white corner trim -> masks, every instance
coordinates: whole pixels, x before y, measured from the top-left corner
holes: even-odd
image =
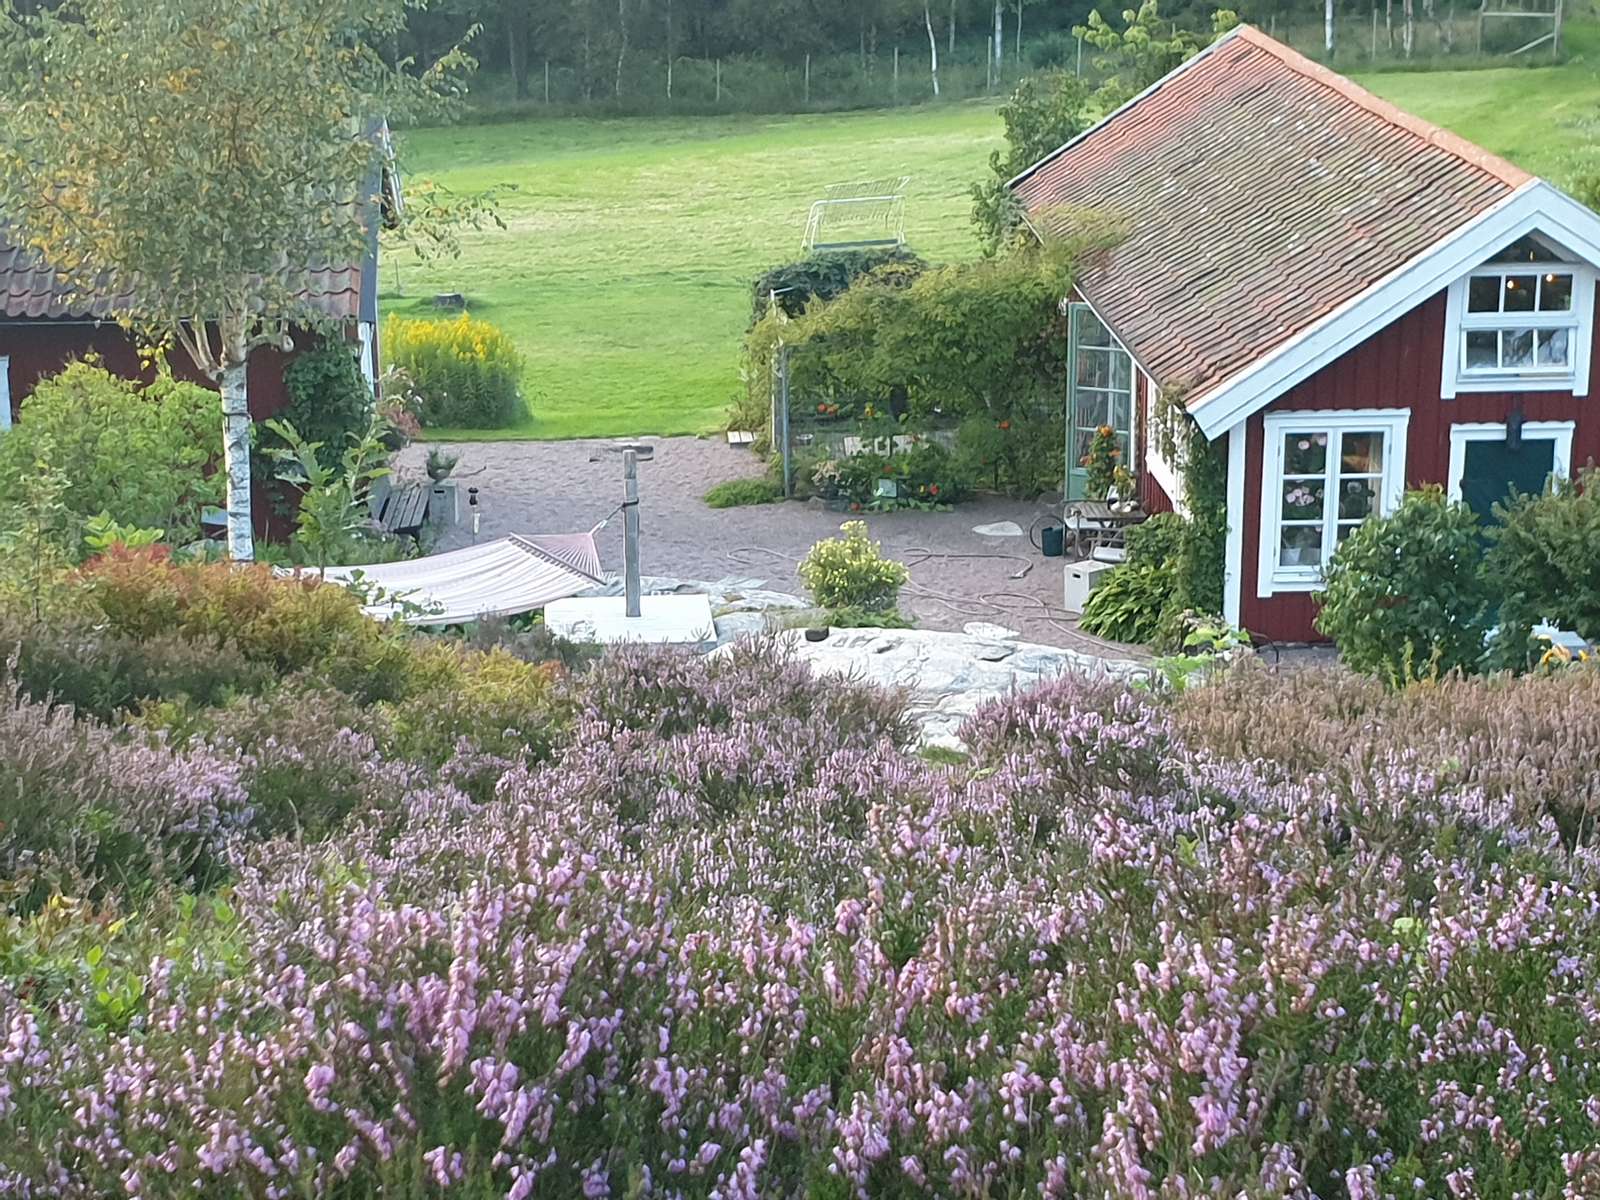
[[[1386,433],[1380,513],[1394,512],[1406,490],[1407,439],[1411,408],[1269,412],[1263,419],[1262,485],[1259,509],[1255,515],[1258,532],[1256,595],[1263,600],[1278,594],[1319,591],[1322,586],[1322,564],[1303,572],[1280,567],[1277,560],[1279,510],[1276,503],[1282,474],[1282,433],[1289,428],[1304,427],[1332,433],[1372,430]],[[1330,488],[1325,501],[1331,506],[1337,498]],[[1330,507],[1323,512],[1325,524],[1329,519]],[[1336,449],[1331,444],[1328,449],[1330,460]]]
[[[1559,375],[1491,375],[1475,378],[1462,369],[1462,319],[1466,306],[1466,291],[1473,271],[1464,272],[1449,284],[1446,293],[1445,329],[1442,350],[1441,399],[1454,399],[1459,393],[1486,392],[1504,393],[1523,392],[1554,392],[1587,396],[1590,376],[1596,282],[1596,271],[1582,264],[1530,264],[1533,274],[1557,265],[1573,273],[1573,318],[1576,322],[1571,350],[1570,372]],[[1515,325],[1517,314],[1503,314],[1502,328]]]
[[[1190,407],[1207,438],[1214,438],[1433,295],[1519,237],[1537,231],[1563,246],[1581,262],[1600,268],[1600,216],[1542,180],[1534,178],[1275,349],[1191,402]]]
[[[1450,425],[1447,484],[1449,501],[1461,502],[1467,443],[1478,441],[1499,441],[1505,438],[1508,426],[1503,422],[1469,422]],[[1563,479],[1570,477],[1575,421],[1526,421],[1522,426],[1522,436],[1542,440],[1548,438],[1554,440],[1552,473]]]
[[[374,351],[374,323],[366,321],[360,321],[357,328],[360,351],[360,365],[362,373],[370,388],[375,391],[377,383],[377,375]]]
[[[12,426],[12,411],[10,377],[10,366],[9,355],[0,355],[0,431],[9,430]]]
[[[1228,437],[1225,561],[1223,615],[1227,625],[1238,628],[1242,618],[1243,581],[1242,577],[1247,441],[1247,421],[1240,421],[1229,430]]]

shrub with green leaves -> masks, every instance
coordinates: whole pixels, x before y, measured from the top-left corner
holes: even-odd
[[[358,439],[366,432],[374,409],[373,390],[363,375],[354,349],[342,342],[319,346],[296,356],[284,370],[284,386],[290,400],[275,418],[296,429],[306,442],[319,444],[318,457],[326,467],[334,467],[352,439]]]
[[[74,362],[58,375],[42,380],[24,402],[17,426],[0,439],[0,514],[24,506],[30,484],[42,461],[71,482],[59,499],[75,530],[101,512],[123,525],[164,530],[169,543],[181,543],[198,533],[201,510],[220,498],[220,474],[211,470],[221,454],[221,429],[216,392],[164,376],[147,384],[121,378],[90,362]],[[75,531],[67,539],[74,553],[78,550]]]
[[[1129,529],[1127,534],[1126,559],[1092,590],[1079,623],[1083,631],[1113,640],[1134,643],[1157,643],[1166,631],[1176,632],[1176,615],[1182,609],[1179,566],[1188,532],[1188,522],[1177,514],[1165,512]]]
[[[1591,639],[1600,639],[1600,470],[1589,468],[1575,480],[1558,480],[1543,494],[1523,496],[1495,509],[1501,523],[1486,530],[1490,543],[1483,565],[1491,595],[1498,599],[1500,631],[1495,641],[1496,658],[1503,666],[1527,666],[1533,625],[1547,620]]]
[[[904,565],[883,555],[879,544],[870,540],[865,521],[849,521],[841,526],[842,537],[821,540],[814,544],[798,567],[799,574],[819,606],[830,609],[858,608],[869,611],[884,611],[895,607],[900,588],[910,576]]]
[[[790,318],[800,316],[813,299],[829,301],[846,291],[860,276],[871,274],[878,283],[904,286],[926,269],[926,263],[909,249],[897,248],[821,252],[768,270],[755,280],[752,289],[753,322],[765,316],[775,296],[778,307]]]
[[[704,501],[709,507],[719,509],[773,503],[783,498],[781,485],[768,477],[756,477],[726,480],[711,487],[704,496]]]
[[[391,365],[406,372],[420,398],[420,420],[424,426],[477,429],[502,428],[519,423],[528,413],[521,387],[524,360],[508,335],[490,323],[464,313],[450,321],[391,315],[383,327],[384,352]]]
[[[1317,629],[1334,640],[1344,660],[1354,669],[1398,682],[1475,667],[1482,661],[1491,600],[1481,575],[1481,532],[1476,515],[1464,505],[1450,503],[1437,486],[1409,493],[1390,517],[1368,519],[1345,539],[1326,568],[1324,588],[1318,595]]]

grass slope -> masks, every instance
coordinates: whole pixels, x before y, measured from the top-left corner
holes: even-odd
[[[531,438],[696,433],[716,430],[739,383],[739,340],[748,316],[750,280],[765,267],[797,256],[807,206],[826,182],[904,173],[912,175],[906,228],[912,247],[938,261],[976,253],[968,225],[967,185],[984,174],[989,151],[1000,143],[1000,124],[988,104],[964,105],[819,116],[671,119],[568,119],[411,132],[404,140],[408,169],[462,191],[516,183],[501,207],[508,229],[470,235],[459,259],[423,269],[394,251],[382,274],[384,309],[426,314],[434,292],[464,291],[474,312],[506,328],[527,356],[534,413],[527,425],[506,432],[436,431],[438,437]],[[1444,125],[1538,173],[1559,179],[1577,137],[1570,121],[1596,110],[1600,84],[1581,58],[1560,67],[1375,74],[1361,81],[1399,106]],[[1579,32],[1581,50],[1596,38]]]

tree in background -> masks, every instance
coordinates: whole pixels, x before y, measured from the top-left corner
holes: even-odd
[[[1005,130],[1006,151],[992,151],[990,158],[991,178],[972,186],[973,220],[986,254],[992,255],[1012,240],[1022,228],[1022,211],[1006,182],[1083,132],[1089,121],[1089,95],[1083,81],[1066,72],[1049,72],[1025,77],[999,111]]]
[[[1211,15],[1213,39],[1203,37],[1162,16],[1158,0],[1143,0],[1139,8],[1122,12],[1123,30],[1114,29],[1095,9],[1090,12],[1086,24],[1074,28],[1073,33],[1101,50],[1094,63],[1104,79],[1094,96],[1103,112],[1110,112],[1168,74],[1207,44],[1238,23],[1237,13],[1227,9],[1218,9]]]
[[[407,0],[67,0],[56,10],[0,17],[0,52],[11,84],[0,121],[0,204],[13,233],[76,289],[117,295],[117,319],[152,345],[180,345],[221,391],[230,556],[252,560],[250,444],[246,365],[252,347],[288,343],[291,330],[325,323],[303,294],[308,267],[358,262],[375,231],[372,183],[379,177],[383,147],[373,133],[380,118],[413,115],[453,96],[455,74],[472,64],[455,45],[420,73],[380,53],[405,32]]]

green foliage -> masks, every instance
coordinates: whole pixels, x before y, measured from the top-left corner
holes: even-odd
[[[109,513],[102,511],[86,521],[84,525],[84,545],[91,554],[103,553],[117,546],[132,548],[148,547],[160,543],[166,534],[163,529],[147,529],[119,523],[112,519]]]
[[[547,756],[557,732],[563,727],[555,684],[560,669],[554,665],[529,663],[503,648],[471,652],[453,641],[437,640],[410,648],[404,697],[385,708],[390,726],[388,746],[395,757],[438,765],[449,759],[465,741],[480,751],[508,761]]]
[[[1225,440],[1207,441],[1192,418],[1185,416],[1184,499],[1189,515],[1178,568],[1179,599],[1183,607],[1204,613],[1217,613],[1222,611],[1226,542],[1228,527],[1227,492],[1227,444]]]
[[[1060,488],[1064,466],[1065,406],[1058,397],[1054,403],[1042,395],[1040,411],[1028,411],[1019,407],[1000,419],[978,414],[965,419],[957,429],[956,448],[961,473],[975,484],[984,482],[997,491],[1027,498]]]
[[[1085,490],[1089,499],[1105,501],[1113,483],[1121,455],[1115,430],[1110,425],[1102,425],[1096,429],[1082,463],[1086,472]]]
[[[58,592],[61,576],[73,557],[76,523],[63,500],[70,482],[47,458],[39,458],[20,482],[19,493],[11,506],[0,515],[0,602],[25,608],[37,622]],[[48,444],[38,447],[48,455]]]
[[[1084,82],[1074,74],[1063,71],[1051,71],[1025,77],[998,110],[1004,124],[1006,151],[992,151],[990,158],[991,178],[971,186],[973,202],[972,219],[986,254],[994,254],[1023,232],[1022,210],[1007,182],[1082,132],[1089,124],[1089,94]]]
[[[1498,599],[1500,631],[1494,645],[1503,666],[1526,667],[1532,626],[1547,621],[1591,639],[1600,639],[1600,471],[1590,467],[1573,480],[1557,480],[1542,495],[1517,497],[1495,508],[1499,524],[1488,528],[1489,547],[1483,565],[1490,594]]]
[[[885,610],[864,608],[857,606],[831,607],[825,610],[826,625],[837,628],[864,628],[907,629],[916,627],[915,619],[895,608]]]
[[[373,392],[361,371],[356,353],[342,342],[332,341],[297,355],[283,372],[288,401],[276,419],[296,429],[307,442],[318,444],[318,458],[326,467],[335,468],[344,448],[352,438],[359,438],[370,425],[374,404]]]
[[[782,486],[770,478],[760,477],[726,480],[711,487],[704,496],[704,501],[709,507],[718,509],[772,503],[783,499]]]
[[[1464,506],[1449,503],[1439,487],[1409,493],[1391,517],[1370,519],[1349,534],[1326,567],[1324,590],[1318,594],[1317,628],[1336,642],[1342,657],[1352,668],[1399,683],[1450,671],[1475,669],[1483,658],[1490,598],[1480,573],[1481,534],[1475,514]]]
[[[807,463],[803,470],[808,491],[824,499],[849,501],[853,511],[884,511],[903,508],[941,509],[964,499],[972,485],[964,462],[939,442],[912,434],[912,446],[883,453],[871,449],[853,455],[829,456]],[[884,483],[892,484],[893,495],[887,495]]]
[[[163,529],[174,542],[186,541],[198,532],[201,509],[220,496],[213,469],[220,455],[216,392],[163,376],[148,384],[120,378],[90,362],[74,362],[58,375],[42,380],[24,402],[18,425],[0,440],[0,513],[20,506],[42,461],[71,482],[59,498],[70,526],[62,545],[76,555],[77,527],[102,512],[121,525]]]
[[[1157,636],[1161,614],[1171,602],[1176,590],[1175,571],[1170,563],[1159,565],[1135,561],[1130,557],[1107,574],[1088,596],[1079,625],[1087,633],[1117,641],[1132,643],[1148,643]]]
[[[891,286],[904,286],[923,272],[927,265],[916,253],[904,247],[823,252],[767,270],[755,280],[752,290],[752,324],[767,314],[775,292],[778,307],[790,318],[801,316],[812,300],[830,301],[847,290],[861,276],[870,275],[878,282]]]
[[[371,561],[365,555],[376,539],[364,532],[370,527],[369,493],[372,482],[388,475],[381,422],[372,416],[363,434],[349,435],[348,444],[335,459],[336,466],[325,465],[324,446],[308,441],[286,421],[268,420],[265,426],[285,443],[287,448],[272,448],[267,452],[282,465],[278,477],[300,488],[293,548],[307,564],[323,569],[329,566]]]
[[[1154,664],[1162,687],[1173,693],[1181,693],[1193,685],[1212,681],[1240,654],[1249,650],[1251,642],[1248,634],[1221,621],[1197,623],[1182,639],[1180,651],[1157,657]]]
[[[1143,0],[1138,9],[1122,11],[1123,30],[1116,29],[1092,8],[1084,25],[1074,27],[1074,33],[1101,51],[1094,64],[1103,79],[1094,96],[1102,111],[1110,112],[1169,73],[1207,44],[1199,35],[1181,28],[1161,16],[1158,0]],[[1213,15],[1213,34],[1220,35],[1238,23],[1237,14],[1220,8]]]
[[[407,373],[421,399],[420,418],[424,426],[496,428],[512,425],[527,415],[521,388],[523,359],[509,338],[489,322],[463,314],[451,320],[411,319],[391,315],[383,329],[385,352],[391,363]]]
[[[894,609],[900,588],[910,576],[904,564],[883,557],[879,544],[869,540],[866,522],[849,520],[840,527],[844,537],[821,540],[815,543],[799,565],[798,573],[819,606],[828,609],[858,608],[869,612]]]

